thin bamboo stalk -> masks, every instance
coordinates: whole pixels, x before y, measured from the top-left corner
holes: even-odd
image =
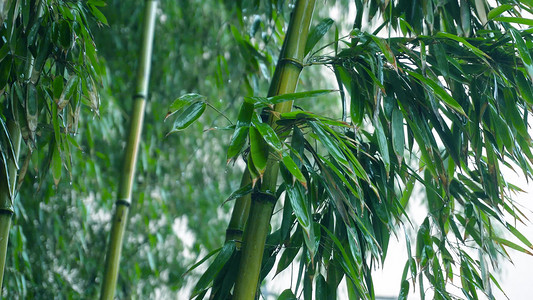
[[[16,124],[14,120],[8,120],[6,125],[12,142],[15,157],[8,160],[7,164],[8,172],[8,176],[4,178],[4,172],[0,172],[2,175],[0,181],[0,292],[2,288],[3,280],[6,258],[10,227],[11,223],[11,218],[14,212],[13,207],[13,201],[15,194],[15,189],[17,173],[17,163],[20,150],[21,140],[21,134],[17,124]]]
[[[266,238],[269,230],[270,221],[276,201],[275,195],[279,166],[277,161],[269,159],[260,190],[252,193],[250,211],[244,234],[242,254],[234,292],[234,300],[246,300],[255,298]],[[290,21],[288,30],[269,92],[269,96],[291,93],[295,91],[303,64],[304,50],[315,5],[315,0],[298,0]],[[290,111],[292,107],[292,100],[275,105],[274,110],[281,113]],[[274,114],[270,114],[269,123],[273,128],[277,119]]]
[[[105,268],[100,299],[110,300],[114,298],[119,268],[123,240],[131,199],[132,189],[138,152],[141,136],[150,72],[156,10],[159,1],[155,0],[147,0],[145,5],[143,31],[136,82],[136,90],[134,96],[134,104],[130,124],[129,132],[117,199],[115,212],[112,221],[112,227],[107,251]]]

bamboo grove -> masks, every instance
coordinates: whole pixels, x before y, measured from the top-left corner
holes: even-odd
[[[0,149],[0,284],[4,282],[2,297],[13,298],[176,298],[186,290],[191,299],[256,299],[269,296],[264,284],[283,273],[294,277],[277,299],[338,299],[346,289],[349,299],[376,299],[372,271],[385,265],[391,240],[405,239],[405,266],[398,284],[398,300],[413,297],[441,299],[495,299],[495,289],[503,290],[497,277],[499,263],[509,258],[509,250],[531,255],[533,245],[515,224],[529,224],[527,211],[514,200],[520,188],[502,174],[509,169],[532,180],[532,144],[529,131],[533,100],[532,20],[533,2],[512,0],[334,1],[148,1],[132,4],[115,1],[10,0],[0,4],[1,31],[0,50]],[[418,223],[411,212],[415,201],[421,201],[425,215]],[[194,231],[194,242],[187,240],[185,231],[176,229],[181,221]],[[356,11],[353,20],[343,15],[349,5]]]

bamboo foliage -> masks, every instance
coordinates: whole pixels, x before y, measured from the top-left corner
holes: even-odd
[[[2,106],[0,116],[0,146],[1,150],[0,167],[0,290],[4,280],[4,270],[6,263],[6,254],[12,215],[21,204],[15,202],[19,188],[30,166],[39,172],[40,176],[33,178],[34,183],[42,184],[46,179],[45,175],[51,170],[55,186],[59,184],[64,169],[71,171],[71,154],[70,149],[74,144],[68,135],[77,133],[79,116],[83,101],[94,111],[98,113],[99,95],[96,89],[100,82],[101,70],[94,46],[93,36],[87,25],[88,19],[100,25],[108,22],[98,9],[102,2],[87,1],[75,6],[67,3],[51,0],[26,1],[22,4],[18,1],[3,1],[0,11],[0,88],[0,102]],[[41,166],[29,162],[37,156],[43,157]],[[9,278],[11,283],[21,278]]]
[[[134,104],[130,122],[130,126],[128,138],[126,146],[122,171],[115,211],[112,221],[112,225],[109,242],[107,250],[106,261],[101,293],[100,299],[113,299],[115,292],[119,269],[119,265],[124,234],[128,217],[129,208],[131,204],[133,183],[137,158],[141,135],[148,88],[155,22],[155,18],[158,0],[148,0],[145,5],[144,22],[141,47],[136,82],[136,89],[133,98]]]
[[[503,1],[495,7],[484,1],[465,1],[436,4],[430,1],[421,6],[413,6],[411,1],[356,1],[357,12],[353,31],[341,38],[337,32],[326,51],[312,52],[313,45],[332,27],[333,21],[325,18],[311,30],[308,63],[328,66],[336,76],[341,102],[350,109],[341,120],[303,109],[292,112],[276,110],[287,100],[313,98],[332,91],[313,91],[276,96],[275,86],[267,97],[245,97],[228,151],[229,160],[243,153],[247,159],[247,173],[239,189],[230,198],[252,199],[248,218],[242,216],[246,208],[236,214],[241,226],[246,222],[242,251],[238,251],[238,233],[227,240],[194,289],[191,298],[203,299],[212,281],[211,298],[253,299],[258,291],[257,278],[261,283],[277,263],[276,276],[295,262],[301,264],[296,284],[282,293],[281,297],[291,298],[303,291],[304,299],[328,299],[334,296],[342,277],[346,279],[350,299],[375,299],[371,272],[374,267],[382,265],[386,257],[390,238],[411,224],[407,207],[415,186],[422,186],[428,215],[415,229],[416,238],[406,234],[407,256],[399,298],[406,299],[410,290],[418,288],[422,297],[429,291],[436,300],[457,298],[449,284],[459,272],[461,277],[459,290],[468,298],[477,299],[480,292],[493,299],[493,286],[500,287],[491,272],[501,255],[508,256],[506,247],[529,254],[532,243],[511,224],[516,221],[524,222],[526,217],[510,196],[519,189],[501,175],[501,166],[518,166],[526,178],[532,178],[532,144],[527,129],[532,111],[530,31],[521,27],[532,22],[519,14],[533,9],[528,3]],[[280,228],[270,228],[270,218],[277,199],[283,194],[285,198]],[[265,108],[270,112],[269,133],[255,110]],[[500,235],[504,230],[522,243],[517,244]],[[476,247],[478,258],[474,257],[467,247]],[[283,181],[277,185],[277,164]],[[382,30],[389,32],[389,39],[377,34]],[[363,24],[363,15],[368,16],[369,24]]]

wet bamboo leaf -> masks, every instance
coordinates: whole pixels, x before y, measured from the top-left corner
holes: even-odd
[[[488,16],[487,14],[488,19],[494,19],[494,18],[511,9],[513,9],[514,6],[509,4],[504,4],[497,7],[496,7],[489,11]]]
[[[436,35],[439,37],[444,37],[455,41],[461,43],[469,49],[475,54],[481,58],[490,58],[487,54],[478,48],[469,43],[467,40],[461,37],[448,33],[442,32],[440,32]]]
[[[207,289],[209,285],[231,257],[235,250],[235,243],[230,241],[225,244],[220,251],[215,259],[208,268],[203,274],[198,281],[191,294],[191,299],[198,295],[202,292]]]
[[[229,145],[227,155],[227,160],[229,161],[234,158],[238,155],[245,144],[247,140],[249,130],[249,126],[246,126],[242,127],[236,128]]]
[[[388,175],[389,171],[390,173],[390,162],[389,149],[387,140],[382,124],[379,119],[376,119],[374,123],[375,128],[375,132],[378,143],[380,149],[380,153]]]
[[[206,108],[206,102],[195,102],[186,108],[179,114],[174,123],[173,128],[168,134],[175,132],[183,130],[188,127],[202,115]]]
[[[166,119],[184,107],[191,104],[192,103],[198,101],[202,102],[206,100],[205,96],[193,93],[189,93],[191,94],[186,94],[181,96],[175,100],[174,99],[173,103],[169,106],[167,114],[164,119]]]
[[[296,296],[294,294],[290,289],[287,289],[283,291],[278,298],[278,300],[297,300]]]
[[[401,284],[401,289],[398,298],[398,300],[406,300],[409,292],[409,286],[410,286],[408,281],[406,280],[404,280]]]
[[[531,80],[533,80],[533,62],[527,46],[519,31],[511,27],[509,30],[518,50],[518,52],[524,64],[529,75]],[[532,22],[531,26],[533,26],[533,20],[530,21]]]
[[[240,152],[242,148],[245,144],[248,136],[249,128],[254,112],[254,101],[246,97],[239,111],[236,127],[229,146],[227,154],[227,160],[229,161],[237,156]]]
[[[308,122],[314,133],[315,133],[322,144],[327,150],[330,155],[338,162],[342,165],[349,168],[349,164],[346,158],[334,139],[328,135],[326,131],[316,122]]]
[[[261,101],[260,105],[261,104],[266,105],[271,105],[291,101],[308,98],[316,97],[336,92],[336,90],[327,89],[325,90],[318,90],[301,92],[293,93],[289,93],[275,96],[267,98],[254,97],[254,98],[247,97],[248,99],[252,99]]]
[[[306,179],[302,173],[299,168],[289,154],[285,153],[283,155],[283,160],[282,158],[283,163],[287,169],[295,178],[297,180],[305,187],[307,186]]]
[[[508,247],[526,254],[531,255],[533,256],[533,253],[526,249],[510,241],[499,237],[493,236],[492,239],[497,242]]]
[[[276,151],[276,152],[281,153],[282,149],[282,144],[278,136],[272,127],[265,123],[262,123],[255,113],[252,119],[253,126],[258,130],[262,137],[269,146]]]
[[[334,22],[331,18],[327,18],[325,19],[324,19],[318,24],[310,30],[305,47],[304,56],[306,56],[314,47],[321,38],[327,33]]]
[[[225,200],[225,202],[248,195],[249,194],[253,191],[252,185],[250,184],[248,184],[238,189],[231,193],[229,197]]]
[[[531,19],[524,18],[520,17],[495,17],[494,19],[495,21],[504,22],[514,23],[521,24],[529,26],[533,26],[533,20]]]
[[[430,88],[435,94],[439,96],[440,99],[444,101],[447,106],[453,109],[457,112],[464,116],[467,116],[460,104],[445,91],[439,84],[434,81],[415,72],[407,71],[410,75],[421,81],[422,83],[426,84],[428,88]]]
[[[258,130],[254,127],[250,127],[249,133],[250,141],[250,151],[252,159],[256,169],[258,172],[261,178],[266,169],[269,151],[268,150],[268,145],[266,144]]]

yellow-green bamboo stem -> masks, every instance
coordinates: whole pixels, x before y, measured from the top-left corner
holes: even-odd
[[[240,242],[242,239],[242,235],[244,231],[244,227],[249,214],[250,207],[251,201],[251,194],[247,194],[247,195],[237,198],[234,205],[231,218],[226,231],[226,242],[231,241],[235,241]],[[251,178],[247,167],[244,172],[240,186],[243,187],[251,183]],[[239,250],[241,246],[241,243],[237,243],[236,245]]]
[[[266,238],[269,231],[271,217],[276,201],[275,193],[279,167],[277,161],[269,159],[260,190],[252,194],[250,211],[244,234],[242,254],[234,292],[234,300],[249,300],[255,298]],[[303,64],[304,50],[315,5],[315,0],[298,0],[291,18],[281,54],[269,92],[269,96],[291,93],[295,91]],[[276,112],[289,112],[292,108],[292,101],[275,105]],[[276,116],[271,115],[269,121],[270,125],[275,127]]]
[[[136,89],[134,97],[134,104],[131,118],[128,138],[125,153],[115,211],[112,221],[112,227],[107,251],[105,268],[103,282],[102,281],[101,299],[112,300],[114,297],[119,269],[120,258],[123,240],[130,204],[138,151],[141,137],[146,99],[147,95],[150,70],[150,64],[152,53],[152,46],[155,23],[155,17],[158,1],[154,0],[147,0],[145,5],[143,33],[136,82]]]
[[[6,176],[5,171],[0,171],[1,176],[0,181],[0,292],[2,288],[6,258],[11,218],[14,212],[13,207],[13,200],[15,196],[15,189],[17,173],[17,163],[20,150],[21,138],[21,134],[17,124],[12,120],[7,120],[7,126],[8,132],[10,136],[13,147],[14,156],[13,158],[9,158],[7,162],[8,176]]]

